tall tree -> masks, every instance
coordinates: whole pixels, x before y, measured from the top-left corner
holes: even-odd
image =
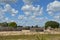
[[[8,27],[8,23],[6,22],[4,22],[2,23],[4,27]]]
[[[51,27],[52,28],[59,28],[59,23],[55,21],[47,21],[45,24],[45,28]]]
[[[4,27],[8,27],[8,23],[6,22],[2,22],[4,23],[0,23],[0,26]]]
[[[7,25],[10,27],[17,27],[17,24],[15,22],[11,22]]]
[[[35,28],[38,28],[38,25],[36,25]]]

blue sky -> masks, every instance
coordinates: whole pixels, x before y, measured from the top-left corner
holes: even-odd
[[[45,22],[48,21],[56,21],[60,23],[60,1],[58,0],[0,0],[0,22],[15,22],[19,25],[26,26],[32,26],[33,24],[33,26],[37,25],[40,26],[44,26]]]

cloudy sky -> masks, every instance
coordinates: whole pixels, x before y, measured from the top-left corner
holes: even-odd
[[[60,23],[60,1],[58,0],[0,0],[0,22],[15,22],[19,25],[28,26],[36,25],[41,26],[43,26],[46,21],[52,21],[50,20],[55,21],[56,21]]]

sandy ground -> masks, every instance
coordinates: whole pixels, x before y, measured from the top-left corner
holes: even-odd
[[[30,32],[30,30],[23,30],[21,31],[2,31],[0,32],[0,36],[4,36],[11,35],[29,35],[40,34],[60,34],[60,32],[53,32],[55,31],[47,32]]]

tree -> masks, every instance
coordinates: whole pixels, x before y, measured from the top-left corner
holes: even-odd
[[[10,27],[17,27],[17,24],[15,22],[11,22],[7,25]]]
[[[0,23],[0,26],[2,26],[2,23]]]
[[[8,27],[8,23],[6,22],[2,22],[4,23],[0,23],[0,26],[4,27]]]
[[[35,28],[38,28],[38,25],[36,25]]]
[[[35,26],[30,27],[33,28]]]
[[[8,27],[8,23],[7,22],[3,22],[2,24],[4,27]]]
[[[23,27],[23,29],[28,30],[30,29],[30,26],[27,26]]]
[[[55,21],[47,21],[45,24],[45,28],[51,27],[52,28],[59,28],[59,23]]]

